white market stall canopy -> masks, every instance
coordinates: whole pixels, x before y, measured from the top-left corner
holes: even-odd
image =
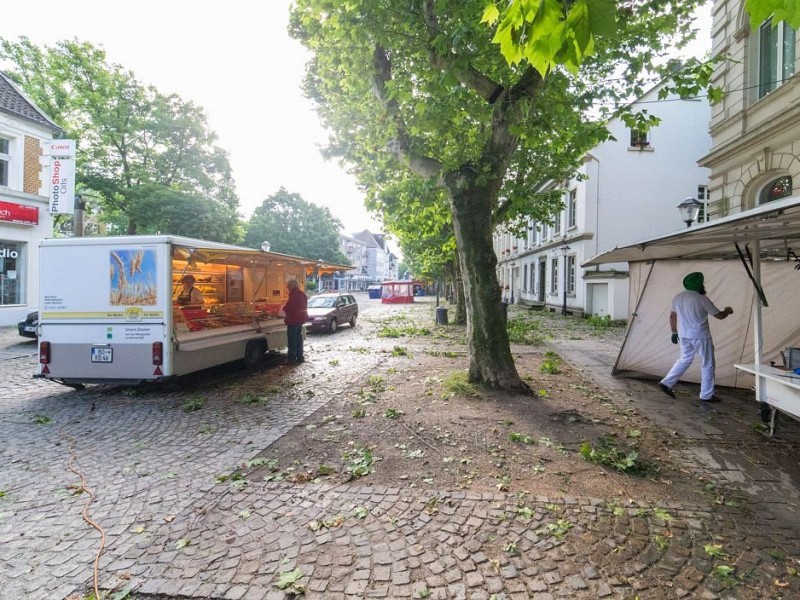
[[[717,384],[744,388],[753,386],[753,377],[734,368],[734,364],[768,362],[782,363],[781,354],[787,346],[800,346],[800,269],[800,196],[768,203],[752,210],[666,235],[619,247],[599,255],[584,263],[582,267],[621,262],[630,262],[629,326],[614,369],[614,374],[662,378],[677,357],[677,347],[670,343],[668,320],[672,297],[682,290],[682,278],[691,271],[704,272],[709,297],[720,308],[729,305],[735,309],[735,314],[723,321],[709,319],[716,350]],[[699,366],[695,364],[683,378],[688,381],[699,382]]]

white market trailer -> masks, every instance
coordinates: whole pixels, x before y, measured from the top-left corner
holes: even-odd
[[[40,273],[39,376],[73,386],[88,383],[133,384],[167,379],[240,359],[253,366],[268,352],[287,346],[286,329],[280,311],[287,298],[287,282],[294,278],[304,289],[307,274],[349,268],[303,258],[177,236],[143,236],[49,239],[40,242]],[[176,304],[182,276],[190,273],[203,296],[203,306],[185,307]]]

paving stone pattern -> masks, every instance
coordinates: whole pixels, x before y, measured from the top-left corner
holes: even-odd
[[[360,356],[347,376],[311,378],[314,366],[307,363],[296,371],[296,394],[261,407],[238,402],[213,382],[201,389],[163,388],[143,391],[97,386],[78,392],[30,377],[35,365],[35,346],[10,342],[0,334],[0,464],[0,600],[58,600],[89,592],[100,535],[83,521],[80,513],[87,499],[77,476],[68,469],[70,453],[97,497],[89,512],[106,530],[106,548],[99,565],[104,590],[133,585],[137,599],[174,597],[277,600],[291,597],[276,586],[281,575],[299,568],[306,599],[439,598],[479,600],[630,599],[713,599],[800,598],[799,578],[786,577],[786,562],[800,557],[798,522],[779,511],[676,505],[657,507],[608,505],[604,499],[526,496],[253,481],[242,487],[216,480],[256,455],[348,384],[371,373],[380,357]],[[208,398],[203,410],[185,412],[185,405],[200,393]],[[731,565],[744,580],[720,578],[716,567]],[[713,542],[724,548],[725,556],[711,557],[704,546]]]

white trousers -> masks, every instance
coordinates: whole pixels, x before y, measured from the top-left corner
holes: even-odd
[[[712,338],[699,338],[701,339],[680,338],[680,356],[664,379],[659,382],[670,388],[674,386],[691,365],[696,355],[699,355],[701,362],[701,379],[700,400],[707,400],[713,397],[715,385],[714,378],[715,369],[714,348]]]

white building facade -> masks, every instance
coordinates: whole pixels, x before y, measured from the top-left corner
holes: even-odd
[[[378,283],[396,278],[396,273],[397,265],[389,248],[384,234],[372,234],[369,230],[365,230],[352,236],[357,240],[363,242],[366,248],[366,273],[369,277],[371,283]]]
[[[49,211],[48,187],[46,180],[50,172],[49,157],[44,155],[43,149],[60,129],[45,115],[8,79],[0,72],[0,325],[10,325],[22,320],[29,311],[38,306],[38,245],[40,240],[53,235],[53,219]]]
[[[368,254],[366,242],[353,237],[340,234],[340,249],[354,268],[344,273],[343,278],[343,289],[351,291],[364,291],[369,283],[367,263]]]
[[[725,55],[729,58],[717,66],[711,82],[725,90],[724,100],[711,108],[711,123],[712,149],[700,160],[710,171],[708,216],[713,219],[744,211],[781,198],[796,195],[800,178],[800,80],[798,76],[800,48],[796,31],[785,23],[775,24],[769,19],[753,28],[744,7],[744,0],[716,0],[713,5],[712,52],[716,55]]]
[[[563,209],[552,224],[529,221],[525,224],[526,236],[521,239],[499,231],[495,236],[495,250],[498,257],[498,277],[506,302],[537,305],[555,312],[608,316],[613,319],[628,319],[628,275],[626,263],[581,269],[580,265],[592,257],[614,247],[675,230],[682,226],[677,205],[688,197],[707,197],[708,170],[698,166],[697,161],[708,152],[711,142],[708,132],[709,106],[705,100],[682,100],[671,96],[660,102],[656,87],[634,103],[634,111],[644,110],[662,120],[645,134],[630,129],[618,118],[610,122],[609,129],[614,139],[598,144],[586,154],[578,176],[566,182],[549,182],[549,188],[563,188]]]

